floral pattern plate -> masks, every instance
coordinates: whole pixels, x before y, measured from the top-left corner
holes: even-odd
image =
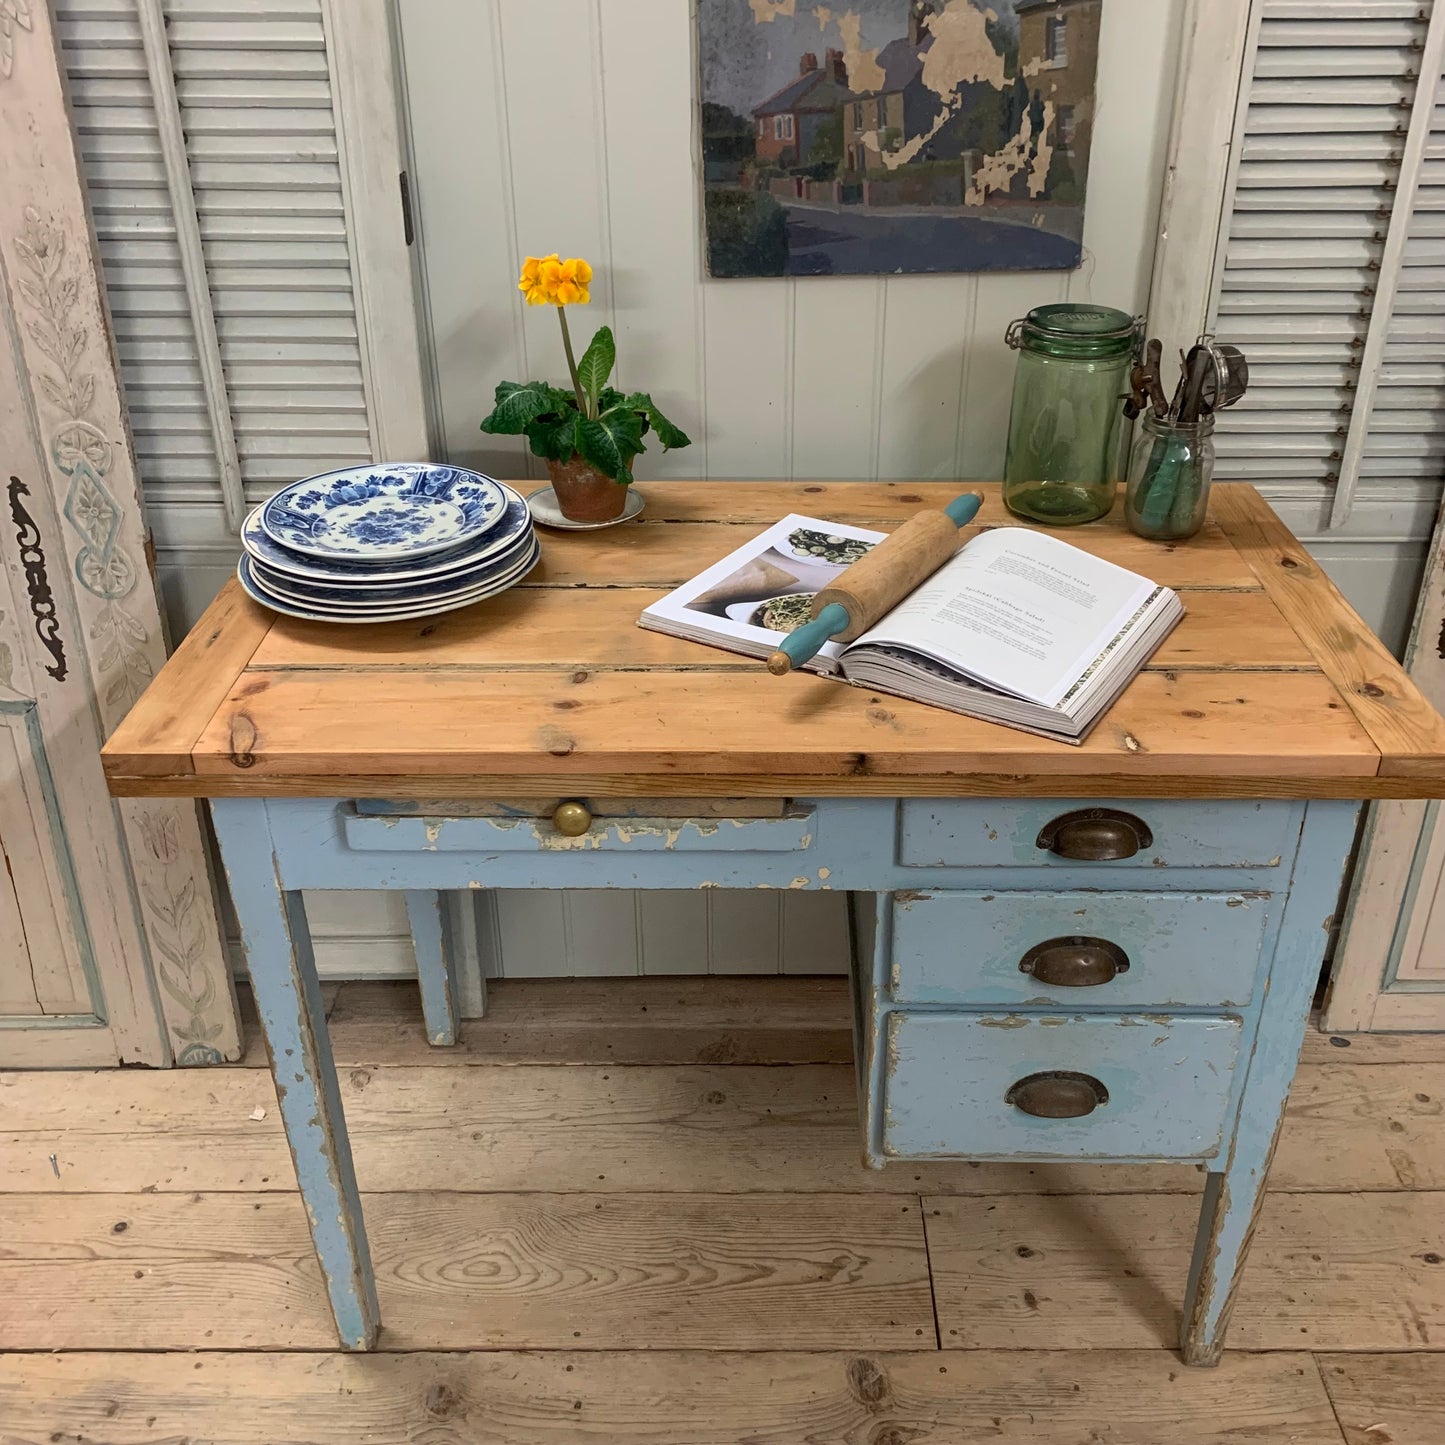
[[[483,535],[505,516],[508,497],[496,481],[460,468],[418,463],[400,463],[348,468],[295,482],[275,495],[261,507],[261,526],[274,542],[310,557],[386,561],[421,557],[447,550]]]
[[[532,568],[540,557],[540,547],[535,547],[514,575],[503,581],[490,584],[458,597],[441,600],[432,599],[407,607],[398,606],[387,611],[329,611],[317,606],[294,602],[274,596],[257,583],[252,575],[250,558],[244,555],[238,563],[237,574],[243,590],[256,602],[278,613],[303,620],[332,623],[356,624],[404,621],[432,616],[485,600],[508,590]]]
[[[532,565],[538,544],[534,535],[521,539],[525,545],[492,563],[468,572],[391,588],[354,591],[347,587],[328,587],[298,580],[273,571],[249,557],[251,580],[261,589],[281,599],[323,610],[362,611],[389,610],[456,598],[511,581]]]
[[[295,583],[343,588],[358,593],[452,578],[521,554],[535,535],[524,499],[504,486],[509,498],[503,519],[481,537],[455,548],[404,564],[336,560],[324,562],[305,557],[275,542],[262,528],[258,506],[242,526],[243,549],[270,573],[284,575]]]

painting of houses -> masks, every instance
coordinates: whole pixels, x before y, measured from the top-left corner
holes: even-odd
[[[1080,261],[1102,0],[698,0],[703,197],[709,270],[713,277],[1073,269]]]

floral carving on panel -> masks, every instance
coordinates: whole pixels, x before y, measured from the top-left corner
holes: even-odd
[[[146,848],[158,866],[139,876],[140,890],[153,919],[149,937],[159,963],[157,971],[162,988],[186,1013],[186,1017],[172,1021],[172,1032],[185,1047],[178,1052],[177,1063],[183,1067],[223,1062],[215,1043],[222,1033],[222,1024],[208,1017],[218,999],[215,978],[209,960],[208,910],[196,910],[197,880],[183,859],[176,812],[172,811],[146,812],[139,821]]]
[[[26,207],[24,231],[14,242],[25,271],[17,277],[17,290],[32,312],[25,323],[27,332],[51,366],[33,371],[36,389],[61,418],[47,437],[51,456],[60,473],[69,479],[62,512],[83,543],[73,561],[75,576],[84,589],[102,602],[88,633],[97,650],[96,665],[104,681],[102,701],[112,720],[137,698],[152,675],[147,627],[120,603],[136,587],[136,565],[118,538],[124,512],[103,481],[114,461],[113,446],[89,414],[95,397],[95,377],[85,364],[87,329],[72,316],[79,300],[80,281],[67,257],[64,231],[32,207]]]
[[[0,79],[8,78],[13,70],[16,36],[18,30],[30,31],[32,27],[30,0],[0,0]]]

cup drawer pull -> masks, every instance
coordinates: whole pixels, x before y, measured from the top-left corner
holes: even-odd
[[[1018,966],[1020,971],[1031,975],[1043,984],[1060,987],[1091,987],[1109,983],[1118,975],[1128,971],[1130,964],[1127,953],[1115,943],[1097,937],[1070,936],[1050,939],[1031,947],[1021,959]]]
[[[1063,858],[1081,861],[1115,861],[1129,858],[1153,844],[1152,832],[1139,817],[1122,811],[1102,808],[1087,808],[1060,815],[1046,824],[1036,838],[1036,846]]]
[[[1005,1102],[1034,1117],[1064,1119],[1084,1117],[1108,1102],[1108,1092],[1101,1082],[1089,1075],[1068,1071],[1049,1071],[1032,1074],[1015,1082],[1006,1093]]]

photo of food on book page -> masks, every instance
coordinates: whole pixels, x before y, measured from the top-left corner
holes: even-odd
[[[813,594],[832,583],[850,564],[865,555],[885,534],[794,514],[786,517],[644,611],[640,625],[764,658],[777,646],[781,637],[808,621]],[[810,666],[816,671],[835,672],[842,644],[828,643]]]

